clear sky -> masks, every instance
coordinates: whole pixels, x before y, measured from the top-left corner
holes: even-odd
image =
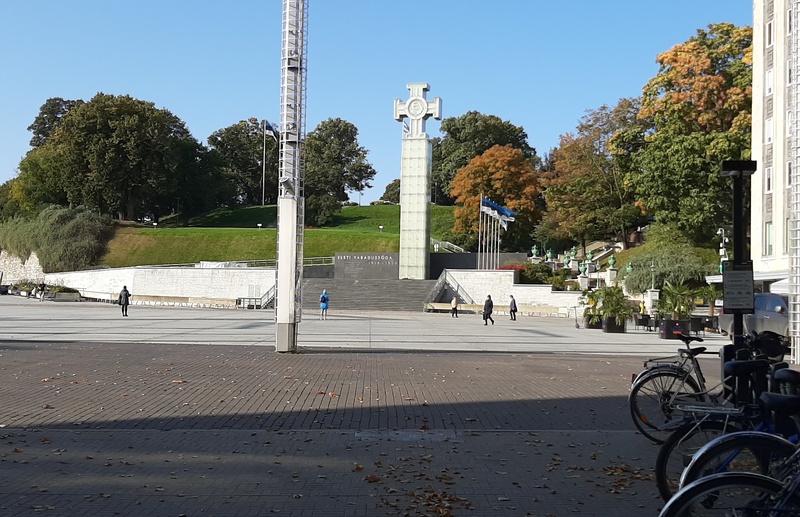
[[[656,55],[690,38],[699,29],[720,21],[752,26],[751,0],[571,0],[433,0],[428,2],[387,0],[309,0],[307,124],[309,132],[323,119],[339,117],[354,124],[377,174],[361,203],[380,198],[387,184],[399,177],[401,124],[393,120],[393,99],[407,99],[406,83],[429,82],[429,97],[441,97],[444,117],[457,117],[471,110],[496,115],[526,129],[530,143],[542,155],[558,143],[559,135],[572,131],[586,110],[614,104],[621,98],[639,95],[644,84],[657,73]],[[280,105],[281,0],[141,0],[3,1],[0,25],[0,184],[15,176],[31,136],[27,129],[48,97],[89,100],[98,92],[132,96],[166,109],[182,119],[195,137],[205,144],[210,133],[250,117],[279,121]],[[429,119],[428,135],[438,136],[439,123]]]

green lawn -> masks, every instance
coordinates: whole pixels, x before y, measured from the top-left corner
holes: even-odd
[[[101,266],[118,267],[151,264],[193,263],[201,260],[216,261],[231,261],[273,259],[276,255],[276,229],[266,227],[275,221],[276,210],[274,206],[251,207],[235,211],[221,209],[192,220],[191,227],[171,227],[165,218],[157,228],[119,226],[108,246],[107,252],[101,260]],[[400,206],[381,205],[362,207],[345,207],[329,228],[305,228],[304,257],[322,257],[333,256],[338,252],[397,252],[399,248]],[[434,238],[445,240],[453,224],[453,207],[434,206],[432,211],[431,232]],[[256,227],[256,221],[263,225],[262,230]],[[201,222],[208,227],[197,227]]]

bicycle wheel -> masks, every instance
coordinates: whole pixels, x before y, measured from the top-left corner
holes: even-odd
[[[677,429],[670,435],[661,447],[656,461],[655,472],[656,483],[660,494],[665,501],[669,500],[678,489],[681,475],[684,469],[689,463],[695,452],[715,438],[721,435],[741,430],[731,424],[718,420],[708,419],[703,421],[693,422],[688,422]]]
[[[684,471],[680,480],[680,487],[686,486],[700,478],[722,472],[747,472],[758,473],[779,479],[779,474],[773,470],[783,460],[795,453],[797,446],[789,441],[779,436],[763,432],[749,431],[744,431],[721,436],[710,442],[696,453]]]
[[[795,516],[800,509],[800,505],[796,494],[781,494],[784,485],[776,480],[757,474],[733,472],[727,472],[700,479],[684,488],[669,501],[662,510],[658,517],[723,516]]]
[[[701,391],[694,379],[690,376],[688,371],[672,367],[668,368],[656,368],[651,372],[640,377],[632,387],[628,399],[628,404],[633,423],[646,438],[657,444],[662,444],[671,431],[661,431],[660,427],[683,419],[683,412],[675,408],[673,403],[676,397],[695,394]],[[695,400],[702,400],[702,395],[696,395]]]

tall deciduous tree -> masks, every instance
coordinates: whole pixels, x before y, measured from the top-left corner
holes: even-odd
[[[371,186],[369,182],[374,178],[376,172],[367,160],[368,151],[358,144],[358,129],[350,122],[337,118],[324,120],[311,132],[307,135],[306,146],[305,179],[304,184],[306,209],[305,214],[308,224],[320,226],[326,224],[332,215],[340,210],[342,202],[347,201],[349,192],[359,192]]]
[[[65,100],[59,97],[55,97],[47,100],[40,108],[39,113],[32,124],[27,128],[33,135],[29,144],[34,148],[39,147],[44,144],[60,125],[63,118],[73,108],[84,104],[84,100]]]
[[[379,200],[383,201],[398,204],[399,204],[400,200],[400,192],[401,184],[400,179],[396,179],[388,184],[385,189],[384,193]]]
[[[452,204],[453,199],[448,197],[452,189],[454,179],[458,170],[464,167],[474,158],[481,155],[495,145],[502,146],[508,145],[521,151],[523,156],[529,160],[535,160],[536,152],[527,142],[527,135],[522,127],[517,126],[494,115],[486,115],[473,110],[461,116],[443,119],[439,130],[445,135],[440,139],[433,140],[433,167],[432,179],[436,192],[433,197],[438,204]]]
[[[502,240],[504,249],[519,250],[528,250],[532,242],[531,233],[540,216],[540,212],[537,202],[539,195],[539,179],[531,161],[523,150],[507,146],[494,146],[479,156],[474,158],[456,173],[451,194],[456,200],[454,233],[466,233],[477,235],[479,223],[480,195],[484,196],[516,213],[516,221],[510,224]]]
[[[639,195],[639,204],[659,221],[673,225],[697,242],[707,242],[717,227],[730,220],[730,186],[719,174],[720,161],[728,159],[745,159],[749,157],[752,85],[752,28],[723,23],[709,25],[707,30],[699,30],[695,36],[658,56],[659,72],[644,88],[640,118],[652,120],[654,131],[646,135],[641,147],[633,153],[634,172],[630,176]]]
[[[547,211],[537,232],[539,239],[544,241],[566,239],[577,241],[584,245],[589,240],[596,239],[615,238],[624,242],[629,229],[642,223],[642,210],[634,204],[636,200],[633,189],[625,180],[625,173],[615,155],[615,140],[620,133],[640,124],[637,120],[639,104],[637,99],[623,99],[613,108],[604,105],[596,110],[591,110],[582,118],[575,134],[563,135],[560,140],[560,146],[552,151],[552,171],[543,173],[544,196],[547,206]]]
[[[278,146],[269,131],[265,132],[264,124],[254,117],[214,132],[208,139],[209,147],[216,152],[223,176],[235,189],[235,197],[238,202],[250,205],[262,205],[262,192],[265,204],[275,204],[277,197],[278,157]]]
[[[133,220],[148,214],[156,219],[176,208],[181,189],[186,183],[197,181],[194,176],[201,149],[199,143],[191,137],[183,122],[167,110],[156,108],[153,103],[138,100],[128,96],[116,96],[99,93],[91,101],[73,108],[63,119],[59,129],[45,144],[58,146],[61,180],[70,203],[86,205],[102,213],[117,213]]]

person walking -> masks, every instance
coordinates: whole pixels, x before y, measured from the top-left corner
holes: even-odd
[[[329,303],[329,296],[324,288],[320,297],[320,320],[327,320],[327,315]]]
[[[44,300],[46,288],[46,284],[43,281],[39,286],[39,300],[40,302]]]
[[[459,318],[458,317],[458,300],[457,295],[454,295],[451,301],[451,317]]]
[[[516,321],[517,305],[513,295],[510,295],[510,299],[509,308],[510,318],[512,321]]]
[[[492,322],[492,325],[494,325],[494,321],[491,316],[493,309],[493,303],[491,297],[491,295],[487,295],[486,302],[485,300],[483,311],[483,315],[484,325],[487,326],[487,320]]]
[[[130,292],[128,291],[126,286],[123,286],[123,290],[119,293],[118,302],[121,307],[122,314],[123,318],[128,316],[128,306],[130,302],[132,296]]]

